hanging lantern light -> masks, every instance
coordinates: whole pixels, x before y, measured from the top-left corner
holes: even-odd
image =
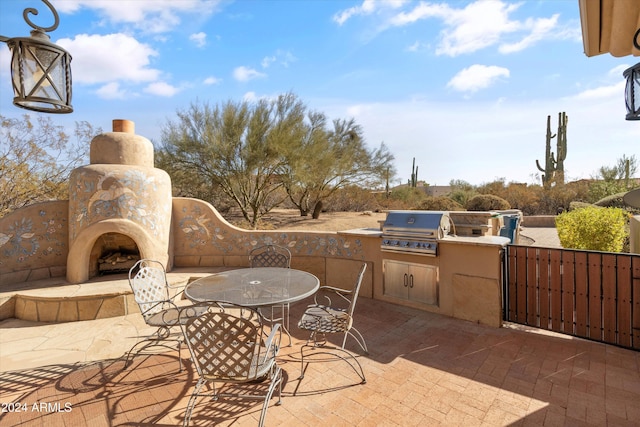
[[[55,21],[53,25],[45,28],[35,25],[29,18],[28,14],[38,15],[38,10],[31,8],[24,9],[23,19],[33,28],[29,37],[8,38],[0,35],[0,41],[6,42],[12,54],[11,63],[11,72],[14,95],[13,105],[30,110],[48,113],[70,113],[74,110],[71,105],[72,92],[70,63],[72,58],[66,50],[50,42],[50,38],[46,33],[54,30],[58,27],[59,19],[57,12],[48,0],[42,0],[49,8],[54,15]]]
[[[640,120],[640,62],[624,71],[623,75],[626,80],[625,95],[625,102],[627,111],[626,120]],[[640,50],[640,27],[634,36],[633,43],[636,49]]]

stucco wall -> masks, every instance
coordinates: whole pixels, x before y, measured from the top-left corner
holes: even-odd
[[[361,236],[337,233],[288,231],[284,230],[268,231],[246,230],[235,227],[227,222],[212,205],[201,200],[189,198],[174,198],[173,203],[172,241],[173,267],[206,267],[210,266],[247,267],[249,263],[248,255],[251,249],[269,243],[280,245],[288,248],[292,255],[292,267],[306,270],[318,276],[322,283],[326,283],[328,271],[333,268],[338,260],[351,261],[346,275],[333,275],[331,283],[338,286],[351,284],[349,280],[351,269],[357,273],[362,262],[371,259],[366,256],[371,250]],[[372,294],[370,277],[363,285],[363,294]],[[379,251],[379,240],[377,243],[375,250]]]
[[[378,247],[366,249],[361,236],[345,235],[336,233],[285,231],[256,231],[240,229],[231,225],[208,203],[197,199],[183,198],[173,198],[171,237],[169,248],[169,272],[173,267],[248,266],[248,252],[253,248],[269,242],[285,246],[293,253],[293,266],[304,267],[324,278],[328,259],[364,262]],[[69,248],[68,201],[56,201],[31,205],[0,219],[0,286],[45,278],[66,276]]]
[[[426,257],[417,255],[381,253],[379,230],[356,230],[333,233],[290,230],[260,231],[240,229],[228,223],[210,204],[200,200],[187,198],[173,198],[172,205],[168,272],[177,267],[212,267],[247,267],[249,250],[266,243],[273,243],[287,247],[292,252],[292,267],[310,272],[318,277],[322,283],[345,288],[351,287],[364,261],[368,266],[361,290],[361,296],[381,299],[475,322],[496,326],[501,324],[500,254],[503,246],[494,244],[476,244],[482,240],[457,238],[457,242],[441,241],[439,257]],[[53,202],[35,205],[20,210],[0,220],[2,258],[0,264],[0,293],[4,285],[54,276],[64,276],[68,253],[67,202]],[[427,305],[390,298],[384,295],[383,259],[391,257],[409,262],[431,264],[439,268],[439,301],[437,305]]]
[[[68,201],[52,201],[34,204],[18,210],[0,219],[0,285],[4,285],[39,279],[64,276],[66,272],[66,266],[68,251]]]

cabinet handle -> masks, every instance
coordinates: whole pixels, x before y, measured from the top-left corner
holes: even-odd
[[[408,286],[408,276],[405,272],[404,277],[404,281],[403,286],[406,287]]]
[[[413,288],[414,284],[413,277],[412,273],[409,278],[409,287],[412,288]]]

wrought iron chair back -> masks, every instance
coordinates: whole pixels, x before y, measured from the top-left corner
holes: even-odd
[[[282,372],[275,360],[279,351],[281,335],[279,324],[274,324],[268,335],[263,317],[257,310],[224,302],[207,302],[182,309],[180,315],[180,322],[184,336],[199,378],[188,404],[183,425],[188,424],[198,396],[208,396],[216,400],[222,397],[238,397],[264,400],[259,426],[263,425],[269,401],[278,386],[278,399],[277,404],[281,404]],[[261,386],[263,393],[241,393],[221,393],[216,383],[255,383],[259,386],[258,380],[268,380],[268,388],[264,391],[265,386]],[[213,393],[200,393],[201,388],[208,383],[213,383]]]
[[[347,357],[337,356],[349,363],[356,373],[360,376],[362,383],[366,382],[365,376],[362,367],[355,357],[345,350],[346,341],[348,336],[352,336],[364,352],[368,355],[368,350],[363,336],[353,325],[353,316],[358,296],[368,264],[364,263],[357,277],[356,282],[352,290],[347,290],[330,286],[321,286],[314,296],[314,304],[308,306],[298,324],[299,328],[310,331],[310,336],[306,344],[302,346],[301,351],[302,368],[300,378],[304,377],[304,347],[321,348],[331,348],[327,345],[326,334],[344,333],[341,347],[332,349],[346,353]]]
[[[182,370],[182,363],[180,355],[182,339],[180,335],[176,337],[172,332],[172,328],[178,325],[178,308],[170,296],[170,289],[163,264],[158,261],[146,259],[141,259],[129,270],[129,283],[133,292],[134,298],[139,307],[144,320],[146,324],[157,328],[153,334],[143,338],[130,349],[126,356],[125,363],[125,368],[129,366],[132,361],[133,356],[151,347],[162,347],[178,350],[178,359],[180,370]],[[173,345],[169,345],[172,341]]]
[[[254,249],[249,253],[250,267],[273,267],[290,268],[291,256],[290,251],[286,248],[278,245],[268,244]]]
[[[143,317],[147,319],[160,312],[164,309],[163,305],[171,300],[169,292],[169,288],[164,267],[160,262],[154,260],[142,259],[135,264],[129,272],[129,280],[134,296],[136,302],[139,306]]]
[[[252,249],[249,255],[249,259],[250,267],[254,268],[261,267],[271,267],[290,268],[291,258],[291,253],[287,248],[272,244],[269,244]],[[281,312],[280,316],[276,317],[275,313],[276,307],[272,307],[271,311],[271,315],[268,320],[272,322],[278,321],[282,322],[282,326],[289,339],[289,345],[293,344],[289,329],[289,304],[284,304],[279,307]]]

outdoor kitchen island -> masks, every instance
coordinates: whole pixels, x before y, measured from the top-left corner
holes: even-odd
[[[372,249],[367,256],[374,263],[373,284],[370,297],[380,300],[424,310],[499,328],[502,323],[502,260],[504,247],[511,241],[507,238],[493,235],[477,236],[455,236],[446,229],[438,231],[439,225],[430,226],[429,222],[439,224],[450,220],[445,212],[415,211],[407,215],[416,215],[407,221],[412,224],[423,225],[413,233],[407,229],[403,236],[401,227],[376,229],[357,229],[338,232],[360,238],[366,248],[379,248],[376,254]],[[434,227],[433,236],[429,227]],[[426,236],[422,242],[420,236]],[[425,248],[424,252],[416,248]]]

